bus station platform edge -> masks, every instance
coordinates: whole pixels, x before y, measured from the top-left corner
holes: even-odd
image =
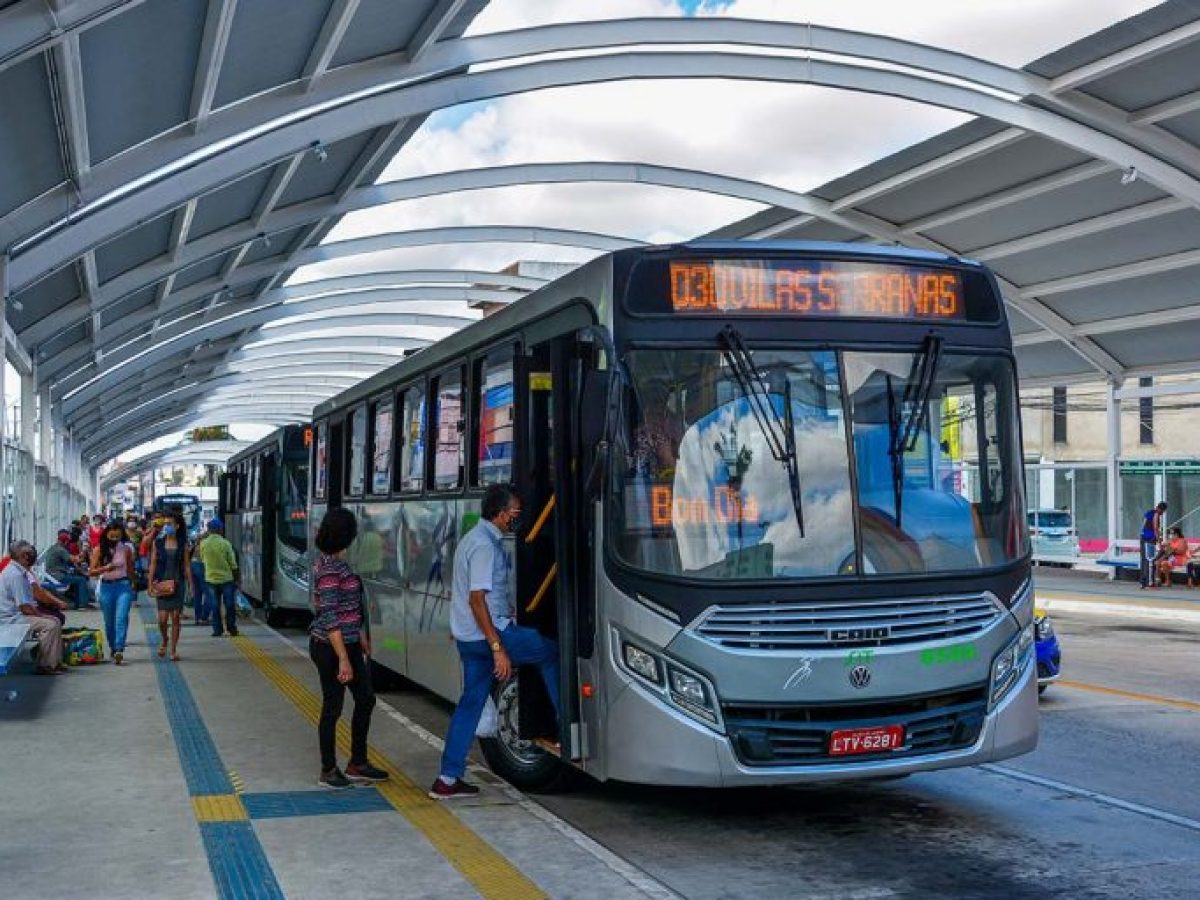
[[[483,788],[479,798],[438,802],[425,794],[439,767],[440,741],[381,700],[371,723],[371,762],[392,773],[389,782],[337,792],[317,787],[316,725],[321,701],[315,668],[295,646],[259,622],[240,623],[241,637],[212,638],[208,628],[185,623],[178,664],[160,659],[153,605],[144,598],[132,612],[125,665],[82,666],[55,678],[36,677],[26,662],[0,681],[0,713],[0,896],[48,898],[101,897],[243,898],[392,897],[576,898],[675,897],[672,892],[476,765],[467,776]],[[349,695],[338,735],[340,763],[344,765],[349,748]],[[72,613],[68,624],[100,627],[97,612]]]

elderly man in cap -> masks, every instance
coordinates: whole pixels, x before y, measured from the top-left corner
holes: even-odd
[[[231,636],[238,636],[236,594],[239,574],[236,556],[231,544],[223,535],[223,522],[217,517],[208,522],[207,533],[196,549],[204,566],[204,579],[212,606],[212,635],[220,638],[226,629]],[[222,620],[222,610],[224,610],[224,624]]]
[[[30,571],[37,557],[36,549],[27,541],[18,540],[9,547],[10,564],[0,574],[0,624],[28,624],[30,635],[39,642],[37,675],[54,675],[67,671],[62,662],[63,645],[61,621],[39,608],[39,601],[45,602],[48,608],[65,606],[37,584]]]

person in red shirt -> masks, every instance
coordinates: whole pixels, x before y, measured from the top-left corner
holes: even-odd
[[[88,543],[90,548],[94,548],[99,546],[105,530],[105,520],[102,514],[97,513],[93,518],[91,527],[88,532]]]

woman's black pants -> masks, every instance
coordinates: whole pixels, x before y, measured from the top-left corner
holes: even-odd
[[[362,764],[367,762],[367,743],[370,720],[375,701],[368,662],[358,643],[346,643],[346,650],[353,672],[353,679],[346,686],[337,680],[338,660],[335,650],[329,643],[310,637],[310,656],[318,671],[322,689],[322,707],[318,730],[322,771],[328,771],[337,766],[336,749],[336,727],[343,708],[345,691],[348,686],[354,700],[354,708],[351,720],[351,763]]]

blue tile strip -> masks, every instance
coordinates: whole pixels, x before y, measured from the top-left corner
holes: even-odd
[[[161,660],[152,655],[160,691],[183,771],[191,796],[234,794],[234,788],[184,677],[176,664]],[[250,822],[200,822],[199,826],[218,896],[222,900],[283,900],[284,895]],[[148,605],[138,607],[141,618],[147,625],[155,624],[155,611]],[[146,634],[152,653],[161,641],[156,629],[148,628]]]
[[[250,819],[259,819],[375,812],[392,812],[392,806],[374,787],[334,792],[316,791],[304,791],[269,793],[252,793],[240,795]]]

